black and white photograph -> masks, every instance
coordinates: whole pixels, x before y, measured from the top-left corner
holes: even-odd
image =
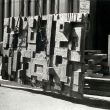
[[[110,0],[0,0],[0,110],[110,110]]]

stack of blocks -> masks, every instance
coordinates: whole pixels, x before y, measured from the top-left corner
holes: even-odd
[[[15,17],[5,18],[4,21],[4,26],[3,53],[2,64],[3,62],[2,71],[2,78],[17,81],[17,82],[27,84],[27,80],[28,81],[35,86],[43,88],[44,90],[48,90],[54,92],[55,92],[71,97],[82,98],[83,94],[84,63],[84,44],[86,33],[87,14],[75,13],[62,13],[64,14],[60,14],[46,15],[42,16],[42,20],[39,19],[39,16],[23,17]],[[43,36],[41,34],[40,36],[39,28],[39,24],[44,30]],[[47,41],[47,43],[43,42],[43,38],[42,38],[44,35]],[[17,25],[17,29],[18,27],[17,33],[15,33],[15,29]]]

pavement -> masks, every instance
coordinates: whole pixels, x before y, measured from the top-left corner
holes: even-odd
[[[67,96],[62,96],[57,94],[49,93],[45,93],[41,91],[31,90],[19,88],[3,87],[0,86],[0,110],[110,110],[110,97],[104,97],[96,96],[84,95],[84,99],[83,100],[79,100],[71,98],[65,97]]]

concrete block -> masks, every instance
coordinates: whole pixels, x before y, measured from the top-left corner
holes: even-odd
[[[83,84],[83,80],[84,76],[82,72],[76,71],[74,71],[73,74],[72,78],[73,77],[72,91],[77,92],[83,92],[81,91]]]
[[[3,47],[6,48],[8,47],[9,43],[9,34],[8,33],[4,33],[3,42]]]
[[[81,62],[82,61],[80,52],[74,51],[70,51],[69,54],[69,59],[70,61]]]
[[[27,21],[23,21],[23,30],[29,29],[28,28],[28,22]]]
[[[68,20],[72,21],[73,22],[84,22],[85,15],[84,15],[81,13],[68,13]]]
[[[24,70],[24,66],[25,66],[24,62],[20,62],[19,66],[20,64],[20,70]]]
[[[59,67],[54,66],[53,69],[54,69],[53,72],[53,82],[57,83],[61,83],[60,80],[60,71]]]
[[[13,44],[14,34],[10,34],[9,41],[9,47],[13,47]]]
[[[38,73],[37,75],[37,79],[38,81],[42,81],[43,79],[43,75]],[[34,75],[35,77],[35,74]]]
[[[12,30],[15,26],[15,21],[14,17],[10,17],[10,27]]]
[[[17,71],[17,78],[24,78],[25,76],[25,72],[24,71],[20,69],[20,70]]]
[[[21,17],[21,21],[22,27],[23,30],[27,30],[28,28],[28,18],[26,17]]]
[[[36,51],[36,44],[28,44],[28,46],[27,50]]]
[[[61,24],[60,25],[59,31],[65,34],[66,33],[68,33],[70,29],[70,23],[69,22],[65,22]]]
[[[13,62],[12,70],[16,72],[17,70],[17,54],[19,54],[15,51],[14,53]]]
[[[83,20],[83,14],[79,13],[77,13],[77,22],[83,22],[84,18]]]
[[[8,75],[11,75],[12,71],[12,57],[9,57],[8,60]]]
[[[26,49],[27,48],[17,48],[17,51],[20,51],[21,57],[20,58],[20,62],[23,62],[23,59],[25,55],[24,56]]]
[[[67,65],[68,63],[68,59],[66,58],[62,58],[62,64],[63,64]]]
[[[54,55],[51,61],[53,62],[51,62],[53,66],[54,65],[61,64],[65,64],[65,66],[68,62],[68,59],[66,58],[61,57],[63,56]]]
[[[59,64],[58,66],[54,66],[53,69],[54,69],[53,74],[53,80],[55,83],[66,82],[67,82],[67,78],[66,73],[67,75],[67,69],[66,65]]]
[[[39,60],[43,60],[46,59],[46,52],[44,51],[39,52],[41,53],[36,53],[35,56],[35,58]]]
[[[63,58],[67,58],[68,50],[68,48],[54,48],[54,54],[60,56],[65,57]]]
[[[47,61],[45,60],[39,60],[35,58],[31,58],[31,75],[39,77],[36,79],[40,81],[43,80],[49,80],[49,74],[47,66]]]
[[[73,85],[73,89],[72,89],[74,92],[78,92],[79,90],[79,86],[74,84]]]
[[[10,33],[10,31],[11,31],[9,27],[4,27],[4,33]]]
[[[35,21],[33,17],[29,17],[31,18],[28,18],[28,24],[30,28],[33,28],[34,26],[34,21]]]
[[[65,34],[61,32],[60,31],[60,25],[64,25],[58,22],[60,21],[57,21],[56,28],[56,32],[55,41],[63,41],[68,42],[69,40],[69,32]]]
[[[54,83],[54,89],[57,90],[61,91],[62,86],[61,83]]]
[[[26,42],[27,39],[26,38],[22,38],[18,37],[18,45],[16,46],[21,47],[26,47],[26,46],[27,40]]]
[[[55,65],[62,64],[62,56],[54,55],[52,61],[52,65]]]
[[[20,53],[18,51],[14,51],[13,62],[12,70],[16,72],[18,68],[18,65],[20,61],[19,56],[20,58]]]
[[[67,71],[67,66],[65,65],[60,65],[60,81],[63,82],[67,82],[67,75],[66,77]]]
[[[29,32],[28,35],[28,43],[34,43],[35,44],[36,43],[37,33],[35,32]]]
[[[18,31],[20,26],[21,20],[21,18],[17,17],[14,17],[15,21],[15,28],[17,25],[18,29]],[[18,19],[19,19],[19,20],[18,21]]]
[[[82,43],[81,41],[83,36],[84,36],[84,32],[82,27],[75,27],[77,28],[73,28],[72,35],[73,39],[72,37],[74,43],[73,47],[74,46],[76,51],[81,51],[81,47]]]
[[[9,48],[8,50],[4,49],[3,50],[3,56],[5,57],[9,57]]]
[[[10,20],[9,18],[4,18],[4,26],[9,26]]]
[[[48,41],[47,46],[47,55],[50,55],[50,49],[51,37],[52,25],[52,20],[53,16],[52,15],[48,15],[47,20],[46,30],[47,40]],[[50,0],[48,0],[48,1],[49,1]]]
[[[73,84],[78,85],[79,85],[79,75],[83,73],[75,71],[74,71],[73,75],[74,74],[73,80]]]
[[[55,47],[59,48],[60,46],[60,41],[55,41]]]
[[[33,58],[33,53],[34,55],[33,51],[29,50],[25,50],[24,53],[24,57],[29,58]]]
[[[63,47],[68,48],[69,42],[67,41],[55,41],[55,47]]]
[[[67,77],[67,82],[64,83],[64,85],[70,87],[72,82],[72,78],[71,77]]]

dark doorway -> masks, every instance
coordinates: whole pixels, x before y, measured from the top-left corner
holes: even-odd
[[[97,0],[97,3],[96,10],[97,8],[96,13],[96,49],[103,50],[107,50],[108,48],[108,36],[110,33],[110,0]]]
[[[85,49],[88,50],[108,50],[108,36],[110,33],[110,0],[90,0],[90,20],[89,18],[90,24],[90,30],[88,35],[85,40]]]

